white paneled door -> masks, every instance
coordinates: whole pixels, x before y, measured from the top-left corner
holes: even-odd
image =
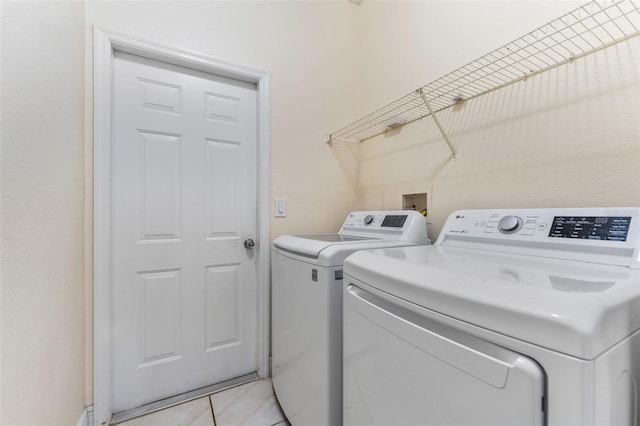
[[[114,58],[113,195],[113,272],[111,292],[111,355],[112,411],[117,412],[256,371],[256,256],[253,248],[245,248],[245,240],[256,238],[256,208],[256,85],[118,52]]]

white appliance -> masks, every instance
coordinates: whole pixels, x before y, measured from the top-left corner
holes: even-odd
[[[294,425],[311,425],[336,426],[342,423],[342,265],[345,258],[357,250],[376,248],[428,244],[425,219],[421,214],[413,211],[377,211],[373,212],[354,212],[348,215],[338,234],[287,235],[276,238],[273,243],[272,258],[272,381],[278,400],[288,419]]]
[[[580,208],[574,209],[496,210],[458,211],[449,216],[436,243],[431,246],[359,251],[344,261],[344,425],[543,425],[556,426],[639,425],[640,385],[640,208]]]

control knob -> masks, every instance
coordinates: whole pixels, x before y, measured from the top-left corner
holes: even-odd
[[[374,216],[372,215],[367,215],[364,219],[364,223],[365,225],[369,225],[373,222],[374,218]]]
[[[508,234],[517,232],[521,228],[523,223],[521,218],[517,216],[510,215],[502,217],[498,224],[498,230],[503,233]]]

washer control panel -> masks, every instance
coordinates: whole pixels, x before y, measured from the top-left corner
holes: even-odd
[[[407,210],[407,211],[366,212],[352,212],[346,219],[342,227],[370,229],[375,228],[393,228],[402,229],[406,224],[410,224],[409,217],[414,218],[416,214],[424,219],[419,213]]]
[[[386,239],[395,239],[411,241],[415,241],[421,244],[427,244],[429,242],[426,231],[426,220],[420,213],[409,210],[396,210],[394,211],[358,211],[350,213],[345,220],[342,227],[338,233],[342,234],[363,237]]]

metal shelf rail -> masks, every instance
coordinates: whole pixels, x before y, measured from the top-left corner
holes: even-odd
[[[640,35],[640,11],[638,0],[594,0],[539,28],[433,81],[344,127],[330,134],[327,143],[340,142],[347,144],[362,142],[391,130],[431,115],[455,157],[456,151],[436,116],[438,112],[470,99],[475,98],[580,58],[618,43]]]

